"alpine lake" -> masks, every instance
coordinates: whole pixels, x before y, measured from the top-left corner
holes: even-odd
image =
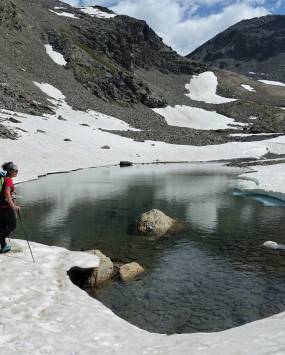
[[[266,249],[261,244],[269,240],[285,244],[285,203],[280,200],[260,195],[244,194],[236,190],[237,176],[241,171],[225,168],[220,164],[201,164],[140,165],[126,168],[112,167],[94,168],[63,174],[55,174],[17,185],[18,204],[22,206],[22,216],[30,241],[59,246],[72,250],[82,250],[99,249],[115,262],[125,262],[138,261],[145,269],[145,273],[136,280],[126,283],[116,279],[90,293],[120,317],[141,328],[152,332],[165,334],[221,331],[285,311],[285,251]],[[155,208],[183,223],[183,228],[175,234],[155,239],[132,234],[130,226],[136,222],[140,214]],[[18,226],[15,237],[24,239],[20,225]]]

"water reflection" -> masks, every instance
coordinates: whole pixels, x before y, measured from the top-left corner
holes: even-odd
[[[142,166],[122,169],[118,168],[93,169],[66,174],[54,175],[18,186],[26,227],[33,240],[47,244],[63,246],[73,250],[98,248],[114,260],[126,262],[135,260],[143,264],[147,272],[141,280],[127,284],[115,282],[94,295],[122,317],[143,328],[156,332],[168,333],[223,330],[285,310],[285,287],[283,282],[285,267],[283,251],[272,251],[261,247],[266,240],[273,240],[284,245],[285,215],[284,208],[268,208],[257,200],[234,194],[235,171],[226,170],[219,164],[190,164],[179,165]],[[185,227],[178,235],[157,241],[148,241],[141,237],[128,234],[128,228],[136,219],[139,214],[153,208],[158,208],[170,216],[185,221]]]

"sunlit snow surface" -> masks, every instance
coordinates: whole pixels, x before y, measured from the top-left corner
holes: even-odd
[[[62,102],[65,98],[65,96],[61,93],[62,92],[51,85],[46,83],[40,83],[34,82],[34,86],[35,85],[42,91],[47,95],[52,98],[56,100],[61,100]]]
[[[238,184],[241,189],[250,192],[264,193],[264,194],[285,200],[285,164],[283,163],[272,165],[259,165],[258,164],[252,168],[252,172],[248,174],[244,174],[240,175],[240,179]],[[284,136],[279,136],[281,137],[274,138],[267,141],[268,148],[268,152],[275,154],[285,154],[285,140]]]
[[[284,133],[265,133],[249,134],[241,133],[237,133],[235,134],[231,134],[228,136],[235,137],[243,137],[258,136],[266,136],[279,135],[277,134],[281,135]]]
[[[53,10],[50,9],[49,11],[59,16],[71,18],[76,19],[80,19],[74,15],[74,14],[66,12],[57,12]]]
[[[117,16],[116,14],[112,14],[112,13],[105,12],[95,7],[91,7],[92,6],[88,7],[83,7],[79,9],[86,14],[87,14],[94,17],[104,18],[107,19],[112,18]]]
[[[232,128],[230,129],[238,128],[235,126],[244,126],[248,124],[237,122],[233,119],[223,115],[219,114],[214,111],[208,111],[200,108],[196,108],[188,106],[183,106],[177,105],[174,107],[169,106],[165,108],[157,108],[152,110],[164,117],[169,125],[181,127],[186,127],[195,129],[206,130],[227,129]]]
[[[47,44],[46,43],[45,48],[47,53],[54,62],[59,65],[64,66],[67,64],[67,63],[64,58],[64,56],[60,53],[55,51],[51,45]]]
[[[263,80],[258,80],[259,82],[269,85],[278,86],[285,87],[285,83],[275,81]]]
[[[260,142],[228,143],[219,145],[203,146],[175,145],[159,142],[148,141],[140,142],[103,131],[100,129],[117,130],[134,129],[123,121],[92,111],[85,112],[73,110],[64,100],[64,95],[57,89],[47,83],[34,83],[50,97],[55,109],[55,115],[36,116],[19,113],[19,120],[23,123],[14,123],[8,120],[15,113],[5,110],[0,110],[0,119],[5,120],[7,127],[16,128],[22,138],[9,142],[9,146],[3,143],[1,147],[1,154],[2,160],[11,159],[11,153],[20,166],[21,172],[19,179],[30,179],[49,172],[72,170],[72,169],[111,164],[118,164],[120,160],[129,160],[139,163],[163,161],[204,161],[248,157],[259,157],[267,153],[267,142]],[[100,149],[107,144],[111,149]],[[65,120],[57,119],[61,116]],[[32,155],[33,160],[29,159]]]
[[[283,244],[279,244],[273,241],[267,241],[263,243],[263,246],[269,248],[269,249],[278,250],[285,250],[285,245]]]
[[[256,92],[256,90],[249,85],[243,84],[241,86],[248,91],[252,92]]]
[[[216,76],[213,72],[209,71],[192,77],[190,84],[185,85],[186,89],[190,92],[185,95],[189,97],[193,100],[198,101],[202,101],[208,103],[219,104],[231,102],[236,101],[236,99],[230,98],[225,98],[216,94],[217,87],[218,85],[218,81]]]

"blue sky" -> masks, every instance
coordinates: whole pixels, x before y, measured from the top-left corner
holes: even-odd
[[[124,14],[147,21],[150,26],[162,37],[165,43],[169,45],[182,55],[186,55],[211,38],[235,23],[245,19],[263,16],[269,14],[285,14],[285,0],[159,0],[64,0],[66,2],[74,6],[100,5],[105,6],[120,14]]]

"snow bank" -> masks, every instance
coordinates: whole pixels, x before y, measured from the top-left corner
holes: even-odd
[[[279,86],[285,87],[285,83],[275,81],[263,80],[258,80],[259,82],[270,85]]]
[[[207,103],[219,104],[231,102],[236,101],[236,99],[225,98],[216,94],[217,87],[218,85],[218,81],[216,76],[213,72],[209,71],[192,77],[190,84],[186,84],[185,87],[190,92],[185,95],[189,97],[193,100],[198,101],[203,101]]]
[[[256,90],[249,85],[243,84],[241,86],[248,91],[252,92],[256,92]]]
[[[79,168],[86,168],[92,166],[98,166],[118,164],[120,160],[130,160],[136,163],[145,163],[161,161],[167,162],[188,161],[201,161],[220,160],[236,158],[254,157],[258,158],[267,152],[268,143],[262,142],[227,143],[222,145],[200,146],[173,145],[161,142],[137,142],[130,139],[102,131],[101,129],[116,130],[134,129],[122,121],[93,111],[83,112],[73,110],[64,100],[64,95],[51,85],[42,83],[34,83],[43,91],[54,99],[50,99],[55,107],[55,115],[36,116],[24,114],[19,114],[5,110],[0,110],[0,118],[6,120],[7,127],[16,128],[21,136],[17,141],[10,141],[8,146],[4,140],[0,141],[1,154],[2,160],[11,160],[11,155],[18,164],[21,170],[18,178],[22,180],[36,178],[49,172],[68,171]],[[22,123],[12,123],[8,118],[17,114]],[[111,149],[100,149],[107,144]]]
[[[53,86],[49,84],[45,83],[41,83],[33,82],[37,87],[47,95],[52,98],[56,99],[54,100],[62,101],[66,98],[65,97],[61,92],[61,91],[57,89]]]
[[[79,9],[86,14],[87,14],[93,17],[97,17],[107,19],[112,18],[117,16],[116,14],[112,14],[112,13],[105,12],[95,7],[90,6],[88,7],[83,7]]]
[[[261,193],[285,200],[285,183],[284,185],[285,177],[285,165],[283,162],[282,164],[268,165],[263,166],[259,165],[253,167],[254,171],[251,173],[243,174],[239,176],[240,179],[238,183],[238,187],[243,190],[253,192]]]
[[[53,10],[50,9],[49,11],[59,16],[60,16],[76,19],[80,19],[74,15],[74,14],[66,12],[57,12]]]
[[[64,58],[64,56],[60,53],[55,51],[51,45],[47,44],[46,43],[45,48],[47,53],[54,62],[59,65],[64,66],[67,64],[67,63]]]
[[[272,196],[280,199],[285,200],[285,166],[284,162],[279,164],[271,165],[257,165],[253,167],[253,171],[251,173],[243,174],[239,176],[238,187],[243,190],[247,191],[260,193]],[[267,146],[267,152],[280,155],[285,153],[285,136],[280,136],[269,140],[263,141]]]
[[[46,246],[31,242],[31,247],[36,260],[34,265],[25,241],[16,240],[12,242],[14,252],[6,254],[0,256],[1,280],[0,303],[1,307],[0,324],[0,341],[2,349],[2,353],[6,355],[54,354],[67,355],[75,354],[138,355],[164,354],[162,355],[207,354],[217,355],[224,354],[244,354],[259,355],[273,353],[282,353],[284,346],[284,325],[285,315],[283,314],[223,332],[206,334],[190,334],[169,336],[149,333],[134,326],[119,318],[97,300],[90,297],[83,291],[71,283],[66,272],[73,266],[77,265],[86,268],[92,268],[98,265],[98,259],[95,255],[79,252],[71,252],[63,248]]]
[[[200,108],[196,108],[188,106],[183,106],[177,105],[174,107],[169,106],[165,108],[161,108],[153,109],[154,111],[164,117],[169,125],[181,127],[186,127],[195,129],[206,130],[210,130],[235,128],[234,125],[243,126],[248,124],[237,122],[233,119],[223,115],[219,114],[214,111],[208,111]]]
[[[278,135],[278,134],[282,135],[284,133],[264,133],[252,134],[238,133],[236,134],[231,134],[228,136],[233,137],[242,137],[257,136],[267,136]]]

